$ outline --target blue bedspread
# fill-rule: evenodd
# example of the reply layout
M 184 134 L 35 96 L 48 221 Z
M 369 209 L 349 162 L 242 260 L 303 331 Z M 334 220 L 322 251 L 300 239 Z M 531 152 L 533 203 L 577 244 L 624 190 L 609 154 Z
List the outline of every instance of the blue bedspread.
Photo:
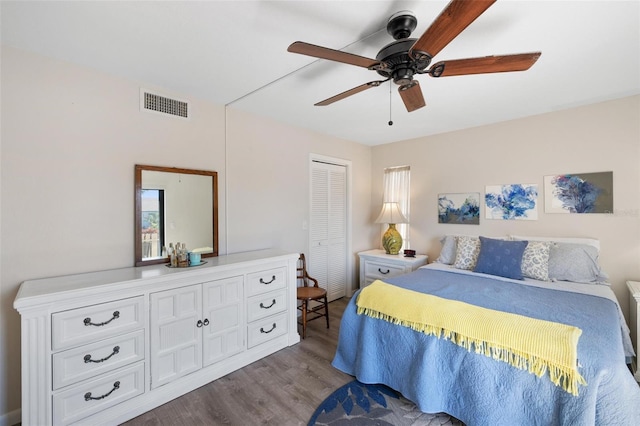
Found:
M 427 413 L 445 412 L 471 425 L 640 425 L 640 388 L 626 366 L 617 304 L 613 301 L 597 296 L 530 286 L 520 283 L 500 281 L 486 277 L 425 268 L 409 274 L 389 279 L 389 283 L 410 289 L 493 309 L 576 326 L 584 331 L 578 343 L 579 370 L 589 385 L 579 387 L 579 396 L 575 397 L 555 385 L 545 376 L 540 378 L 502 362 L 466 350 L 448 341 L 416 332 L 404 327 L 355 313 L 357 294 L 352 298 L 343 315 L 333 366 L 365 383 L 382 383 L 400 392 Z

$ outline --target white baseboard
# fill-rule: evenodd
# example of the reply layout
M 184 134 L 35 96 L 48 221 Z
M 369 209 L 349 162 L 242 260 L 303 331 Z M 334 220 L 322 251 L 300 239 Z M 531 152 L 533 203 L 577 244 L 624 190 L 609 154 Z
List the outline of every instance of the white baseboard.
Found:
M 0 426 L 12 426 L 17 424 L 21 422 L 21 411 L 22 410 L 19 409 L 12 411 L 11 412 L 0 415 Z

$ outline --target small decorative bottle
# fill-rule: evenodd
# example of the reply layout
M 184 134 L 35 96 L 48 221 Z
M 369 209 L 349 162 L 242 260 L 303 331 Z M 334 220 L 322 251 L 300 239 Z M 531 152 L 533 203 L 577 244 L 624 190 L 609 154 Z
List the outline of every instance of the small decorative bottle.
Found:
M 170 259 L 170 266 L 173 267 L 178 267 L 178 263 L 177 252 L 176 248 L 173 247 L 172 243 L 170 243 L 169 253 Z
M 186 247 L 184 243 L 183 243 L 179 245 L 178 256 L 178 266 L 181 267 L 188 267 L 188 259 L 187 254 Z

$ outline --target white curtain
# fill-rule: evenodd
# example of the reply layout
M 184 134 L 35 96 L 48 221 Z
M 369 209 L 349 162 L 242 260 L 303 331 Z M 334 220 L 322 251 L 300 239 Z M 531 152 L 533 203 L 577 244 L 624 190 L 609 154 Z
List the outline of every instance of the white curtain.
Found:
M 410 166 L 399 166 L 399 167 L 384 168 L 383 187 L 383 202 L 397 202 L 402 212 L 409 222 L 406 224 L 399 224 L 395 227 L 400 233 L 403 239 L 403 245 L 402 249 L 410 248 L 410 235 L 409 230 L 410 216 Z M 387 225 L 384 225 L 382 232 L 386 231 Z

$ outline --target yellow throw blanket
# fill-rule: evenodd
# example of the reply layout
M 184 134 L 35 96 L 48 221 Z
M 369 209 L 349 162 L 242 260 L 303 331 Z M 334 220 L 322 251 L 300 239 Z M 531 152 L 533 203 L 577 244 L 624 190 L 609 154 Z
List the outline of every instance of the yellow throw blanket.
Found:
M 362 290 L 357 299 L 357 313 L 401 325 L 426 334 L 449 340 L 469 351 L 474 348 L 475 352 L 507 363 L 541 377 L 548 369 L 550 381 L 573 395 L 578 396 L 578 386 L 587 384 L 577 369 L 577 344 L 582 331 L 578 328 L 562 324 L 484 308 L 458 301 L 446 299 L 394 286 L 378 280 Z

